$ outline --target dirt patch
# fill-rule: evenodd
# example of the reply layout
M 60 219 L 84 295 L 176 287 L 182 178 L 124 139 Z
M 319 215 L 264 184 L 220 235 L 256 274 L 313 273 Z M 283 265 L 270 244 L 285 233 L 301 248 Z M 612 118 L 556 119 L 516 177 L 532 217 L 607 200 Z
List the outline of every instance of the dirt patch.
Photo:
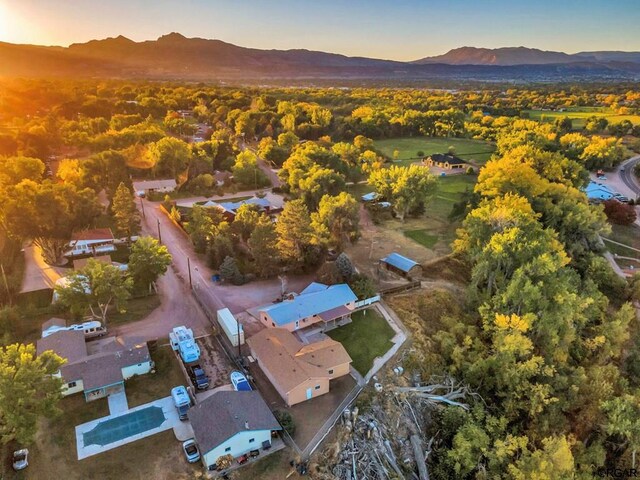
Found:
M 201 349 L 200 364 L 205 371 L 209 378 L 210 389 L 225 385 L 230 383 L 229 375 L 234 368 L 233 365 L 220 345 L 214 335 L 197 339 Z

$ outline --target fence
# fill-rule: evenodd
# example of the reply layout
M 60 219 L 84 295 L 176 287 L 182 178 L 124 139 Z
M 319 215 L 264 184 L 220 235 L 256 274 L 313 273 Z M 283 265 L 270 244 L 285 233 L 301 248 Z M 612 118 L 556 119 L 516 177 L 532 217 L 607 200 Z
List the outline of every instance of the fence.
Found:
M 372 297 L 359 301 L 355 302 L 355 308 L 360 308 L 368 306 L 376 302 L 380 301 L 381 298 L 380 295 L 375 295 L 377 296 Z
M 406 284 L 400 285 L 401 286 L 392 287 L 381 290 L 380 294 L 383 296 L 408 291 L 417 288 L 421 286 L 421 281 L 413 281 Z
M 362 390 L 364 388 L 357 383 L 356 385 L 352 390 L 336 409 L 331 416 L 323 425 L 302 452 L 301 457 L 305 460 L 309 458 L 325 438 L 332 429 L 344 410 L 352 403 Z

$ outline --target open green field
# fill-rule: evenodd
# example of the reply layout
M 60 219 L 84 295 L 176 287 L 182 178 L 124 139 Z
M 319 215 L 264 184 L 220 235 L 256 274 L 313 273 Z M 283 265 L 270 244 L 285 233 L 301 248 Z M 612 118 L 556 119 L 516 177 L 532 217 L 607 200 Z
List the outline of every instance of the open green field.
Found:
M 409 138 L 397 138 L 380 140 L 374 141 L 374 146 L 390 158 L 393 158 L 393 151 L 398 150 L 399 154 L 397 163 L 404 165 L 408 165 L 418 159 L 417 152 L 422 151 L 425 155 L 429 155 L 437 153 L 447 153 L 450 146 L 454 147 L 457 156 L 466 160 L 471 160 L 477 163 L 482 164 L 488 161 L 495 149 L 494 145 L 485 141 L 461 138 L 417 137 L 411 137 Z
M 622 256 L 640 259 L 640 252 L 636 251 L 640 249 L 640 228 L 634 225 L 627 226 L 617 225 L 612 225 L 612 234 L 606 237 L 606 238 L 632 247 L 632 249 L 605 241 L 605 247 L 612 253 Z
M 394 332 L 385 319 L 374 308 L 353 313 L 351 324 L 340 327 L 327 333 L 331 338 L 343 344 L 352 359 L 354 368 L 364 376 L 372 366 L 375 358 L 383 355 L 394 345 L 390 340 L 394 337 Z
M 539 121 L 552 122 L 558 118 L 567 117 L 571 118 L 573 123 L 573 128 L 583 128 L 586 123 L 586 119 L 593 116 L 602 117 L 606 117 L 610 123 L 619 123 L 625 120 L 629 120 L 634 124 L 640 124 L 640 115 L 620 115 L 606 108 L 585 107 L 578 109 L 568 109 L 564 111 L 524 110 L 523 113 L 527 113 L 530 119 Z
M 433 248 L 439 239 L 439 235 L 435 235 L 428 233 L 428 230 L 424 229 L 419 229 L 415 230 L 411 230 L 403 231 L 404 235 L 427 248 Z

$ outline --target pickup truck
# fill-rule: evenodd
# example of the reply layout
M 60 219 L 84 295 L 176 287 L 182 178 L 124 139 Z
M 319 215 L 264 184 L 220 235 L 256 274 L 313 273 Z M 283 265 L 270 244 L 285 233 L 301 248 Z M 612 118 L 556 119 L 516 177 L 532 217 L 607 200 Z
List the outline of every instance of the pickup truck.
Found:
M 198 390 L 206 390 L 209 386 L 209 379 L 205 372 L 199 364 L 189 366 L 189 373 L 195 385 Z

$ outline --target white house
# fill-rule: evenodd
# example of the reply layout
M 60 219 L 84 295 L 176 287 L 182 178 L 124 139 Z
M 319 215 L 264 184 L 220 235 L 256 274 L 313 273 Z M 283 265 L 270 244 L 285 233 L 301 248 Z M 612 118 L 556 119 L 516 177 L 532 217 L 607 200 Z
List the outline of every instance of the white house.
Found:
M 236 458 L 253 451 L 267 450 L 271 448 L 272 432 L 282 429 L 265 402 L 257 391 L 218 391 L 193 407 L 189 411 L 189 417 L 201 454 L 202 461 L 207 469 L 215 470 L 218 459 L 226 455 Z
M 110 228 L 98 228 L 96 229 L 80 231 L 73 234 L 69 245 L 70 250 L 64 253 L 65 256 L 72 257 L 82 255 L 93 255 L 112 252 L 116 250 L 114 243 L 115 239 L 113 234 Z
M 142 196 L 155 192 L 159 192 L 166 193 L 174 191 L 177 187 L 177 183 L 175 179 L 162 179 L 158 180 L 137 181 L 133 182 L 134 191 L 135 191 L 137 195 Z
M 85 333 L 80 330 L 60 330 L 37 341 L 37 350 L 38 356 L 45 351 L 51 350 L 67 361 L 56 375 L 63 379 L 62 395 L 66 396 L 77 393 L 84 392 L 85 399 L 89 401 L 105 397 L 113 393 L 118 393 L 124 389 L 124 381 L 134 376 L 148 373 L 153 369 L 153 365 L 146 342 L 138 342 L 120 337 L 112 337 L 110 341 L 101 345 L 98 352 L 89 354 L 85 341 Z

